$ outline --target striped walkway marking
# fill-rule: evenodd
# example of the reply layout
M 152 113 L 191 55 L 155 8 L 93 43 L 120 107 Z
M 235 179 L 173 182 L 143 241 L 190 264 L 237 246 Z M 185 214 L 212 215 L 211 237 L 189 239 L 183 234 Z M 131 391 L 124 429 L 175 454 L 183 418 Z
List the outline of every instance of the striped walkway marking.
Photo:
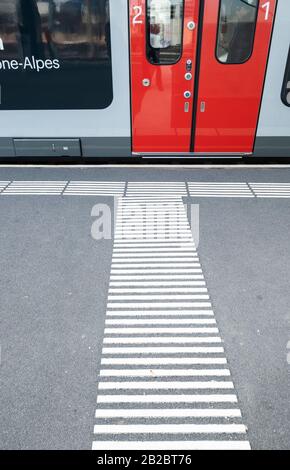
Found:
M 241 413 L 221 339 L 181 197 L 153 202 L 151 198 L 142 196 L 142 201 L 126 197 L 119 199 L 108 297 L 95 418 L 93 450 L 124 450 L 124 448 L 141 450 L 176 449 L 250 449 L 246 428 L 242 421 Z M 183 225 L 175 224 L 177 212 Z M 132 236 L 135 221 L 138 225 L 137 230 Z
M 254 197 L 254 195 L 246 182 L 188 182 L 188 188 L 190 197 L 234 197 L 243 198 Z
M 61 195 L 67 183 L 66 181 L 54 181 L 14 181 L 5 188 L 1 195 Z
M 257 198 L 290 198 L 290 183 L 249 183 L 249 185 Z
M 10 181 L 0 181 L 0 193 L 2 193 L 2 192 L 10 183 Z
M 185 198 L 188 194 L 187 193 L 186 184 L 183 182 L 149 182 L 143 181 L 141 182 L 128 182 L 126 193 L 126 195 L 129 199 L 133 201 L 138 200 L 144 200 L 144 202 L 148 202 L 148 198 L 149 199 L 155 200 L 160 202 L 160 197 L 165 200 L 172 199 L 176 199 L 178 202 L 178 197 L 184 196 Z
M 67 186 L 63 194 L 69 196 L 75 195 L 94 196 L 102 195 L 113 196 L 123 196 L 125 189 L 125 182 L 105 181 L 71 181 Z
M 290 198 L 290 183 L 258 183 L 234 182 L 146 182 L 102 181 L 37 181 L 0 181 L 0 195 L 41 195 L 45 196 L 52 195 L 79 196 L 110 196 L 125 197 L 131 204 L 126 210 L 124 207 L 124 215 L 127 210 L 129 218 L 134 210 L 138 210 L 138 204 L 143 203 L 147 204 L 151 202 L 157 205 L 161 202 L 165 203 L 170 202 L 175 210 L 175 224 L 181 228 L 186 226 L 186 215 L 180 207 L 180 197 L 206 198 Z M 138 228 L 142 228 L 142 221 L 136 217 L 135 223 L 134 239 Z M 129 232 L 128 224 L 123 223 L 123 232 Z M 158 227 L 162 225 L 159 220 Z M 147 213 L 147 219 L 151 215 Z M 160 211 L 162 215 L 162 205 Z

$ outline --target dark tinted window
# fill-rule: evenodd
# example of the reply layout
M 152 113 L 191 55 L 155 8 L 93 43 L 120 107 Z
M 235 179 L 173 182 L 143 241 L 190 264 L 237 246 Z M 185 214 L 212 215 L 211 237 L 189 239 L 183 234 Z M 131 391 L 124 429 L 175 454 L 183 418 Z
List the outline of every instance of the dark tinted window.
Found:
M 110 33 L 109 0 L 0 0 L 0 70 L 2 97 L 0 109 L 98 109 L 107 107 L 113 99 L 112 80 Z
M 150 62 L 157 65 L 163 65 L 176 63 L 181 58 L 182 49 L 184 0 L 147 0 L 147 56 Z
M 250 58 L 253 49 L 259 1 L 257 0 L 221 0 L 220 5 L 218 32 L 216 54 L 218 60 L 223 63 L 228 64 L 240 64 L 245 62 Z
M 282 93 L 281 95 L 283 103 L 287 106 L 290 106 L 290 48 L 289 50 L 288 59 L 287 61 L 285 74 L 282 89 Z

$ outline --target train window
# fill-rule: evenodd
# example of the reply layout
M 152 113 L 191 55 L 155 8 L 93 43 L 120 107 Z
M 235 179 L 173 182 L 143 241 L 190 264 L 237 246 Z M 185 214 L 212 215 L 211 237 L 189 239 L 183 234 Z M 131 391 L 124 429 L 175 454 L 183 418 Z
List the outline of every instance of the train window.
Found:
M 290 50 L 289 48 L 288 58 L 286 66 L 285 74 L 283 83 L 281 96 L 282 100 L 282 101 L 285 105 L 290 107 Z
M 251 56 L 253 49 L 259 2 L 258 0 L 221 0 L 220 7 L 216 54 L 218 61 L 225 64 L 241 64 L 247 61 Z
M 184 0 L 147 0 L 147 57 L 150 62 L 157 65 L 167 65 L 176 63 L 180 59 L 182 51 L 183 24 L 184 10 Z
M 0 109 L 102 109 L 109 106 L 113 98 L 110 27 L 109 0 L 0 0 L 0 50 L 1 98 Z

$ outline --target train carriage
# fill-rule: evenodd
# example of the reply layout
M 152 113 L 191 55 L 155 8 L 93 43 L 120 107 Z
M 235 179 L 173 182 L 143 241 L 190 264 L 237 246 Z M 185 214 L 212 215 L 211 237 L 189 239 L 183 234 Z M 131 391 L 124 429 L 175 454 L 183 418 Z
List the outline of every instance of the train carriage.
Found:
M 0 0 L 0 158 L 7 161 L 48 160 L 93 162 L 102 159 L 129 158 L 133 163 L 138 157 L 177 159 L 219 158 L 290 157 L 290 5 L 288 0 Z

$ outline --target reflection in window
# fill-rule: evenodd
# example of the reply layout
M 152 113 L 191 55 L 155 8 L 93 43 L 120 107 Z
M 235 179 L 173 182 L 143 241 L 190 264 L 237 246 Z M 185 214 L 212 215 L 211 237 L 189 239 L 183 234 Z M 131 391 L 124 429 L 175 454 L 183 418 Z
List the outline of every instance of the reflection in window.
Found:
M 151 63 L 163 65 L 176 63 L 180 59 L 182 50 L 183 17 L 184 5 L 184 0 L 147 0 L 147 57 Z
M 240 64 L 245 62 L 250 58 L 253 48 L 259 0 L 221 0 L 216 54 L 219 61 L 228 64 Z
M 75 59 L 82 60 L 92 59 L 97 60 L 102 60 L 109 57 L 110 51 L 109 6 L 108 0 L 0 0 L 0 23 L 1 37 L 6 45 L 5 49 L 14 59 L 17 52 L 24 56 L 34 55 L 39 58 Z
M 1 109 L 99 109 L 107 107 L 112 102 L 112 79 L 111 56 L 109 0 L 0 0 L 0 34 L 4 47 L 0 55 L 0 64 L 1 72 L 5 71 L 1 77 L 1 82 L 6 91 L 1 104 Z M 37 60 L 41 65 L 41 70 L 24 69 L 22 65 L 26 59 Z M 21 64 L 13 69 L 8 65 L 11 60 Z M 5 61 L 2 68 L 1 61 Z
M 287 60 L 285 74 L 283 83 L 281 96 L 282 100 L 285 105 L 290 107 L 290 50 L 289 48 L 288 58 Z

